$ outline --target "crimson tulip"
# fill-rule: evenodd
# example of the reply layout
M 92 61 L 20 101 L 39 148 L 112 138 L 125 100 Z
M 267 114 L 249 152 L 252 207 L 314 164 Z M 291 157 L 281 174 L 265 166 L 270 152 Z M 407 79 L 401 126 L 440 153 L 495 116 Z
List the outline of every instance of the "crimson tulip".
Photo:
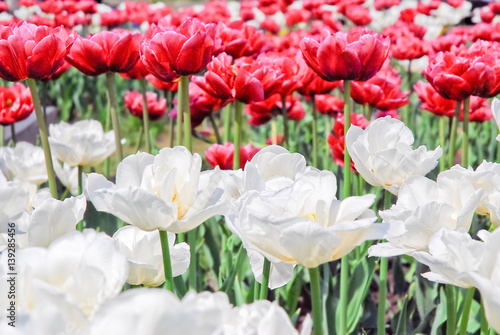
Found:
M 263 33 L 255 27 L 247 24 L 240 20 L 238 21 L 233 21 L 227 25 L 221 22 L 219 22 L 217 26 L 216 35 L 220 40 L 221 45 L 219 50 L 214 53 L 224 52 L 234 58 L 239 58 L 243 56 L 250 56 L 259 52 L 265 46 L 265 41 Z
M 180 76 L 186 76 L 195 74 L 205 69 L 206 65 L 210 62 L 214 50 L 215 24 L 204 24 L 199 20 L 192 18 L 188 18 L 177 28 L 161 31 L 155 34 L 153 38 L 149 41 L 144 42 L 141 51 L 141 57 L 147 69 L 154 75 L 163 80 L 170 81 L 176 76 L 170 73 L 173 71 Z
M 0 27 L 0 77 L 8 81 L 20 81 L 29 78 L 37 80 L 41 80 L 46 78 L 58 70 L 63 65 L 64 59 L 76 38 L 76 32 L 69 32 L 62 27 L 52 29 L 46 26 L 38 26 L 24 22 L 13 25 Z
M 173 81 L 169 82 L 161 80 L 154 76 L 150 74 L 146 76 L 146 80 L 149 82 L 155 87 L 163 91 L 176 92 L 178 89 L 178 81 Z
M 215 57 L 211 61 L 207 66 L 207 71 L 204 75 L 204 77 L 193 77 L 192 81 L 209 94 L 219 99 L 226 100 L 232 100 L 235 94 L 234 90 L 235 74 L 232 65 L 233 58 L 225 53 L 222 53 Z
M 274 117 L 282 114 L 282 102 L 280 94 L 276 94 L 263 101 L 248 104 L 245 112 L 251 116 L 249 123 L 252 126 L 264 125 Z M 302 120 L 305 116 L 305 112 L 302 104 L 297 96 L 288 95 L 286 98 L 286 103 L 287 115 L 289 120 Z
M 326 94 L 315 95 L 316 108 L 319 113 L 328 115 L 328 116 L 336 118 L 338 116 L 343 113 L 344 107 L 344 100 L 332 95 Z
M 227 142 L 223 145 L 219 144 L 214 144 L 205 151 L 205 156 L 208 162 L 212 168 L 219 166 L 221 170 L 233 170 L 234 143 Z M 243 169 L 247 162 L 251 160 L 260 149 L 253 147 L 251 143 L 250 143 L 245 146 L 240 146 L 240 168 Z
M 397 6 L 400 4 L 400 0 L 375 0 L 374 3 L 374 8 L 379 11 L 382 10 L 386 10 L 392 7 Z
M 166 98 L 160 98 L 159 100 L 157 94 L 152 92 L 146 92 L 147 105 L 149 117 L 150 120 L 157 120 L 163 117 L 165 113 L 166 107 Z M 137 91 L 133 90 L 126 93 L 124 97 L 125 106 L 133 116 L 143 119 L 143 95 Z
M 33 102 L 29 88 L 20 83 L 15 83 L 14 85 L 8 88 L 4 87 L 0 87 L 0 125 L 7 125 L 26 119 L 34 110 Z
M 85 38 L 80 37 L 76 40 L 67 57 L 67 61 L 84 74 L 91 76 L 96 76 L 108 72 L 127 72 L 136 64 L 140 57 L 139 52 L 139 47 L 142 40 L 142 35 L 137 33 L 133 33 L 123 30 L 114 30 L 112 31 L 103 31 Z
M 300 45 L 305 62 L 320 76 L 327 81 L 350 80 L 364 81 L 369 79 L 379 71 L 388 55 L 390 44 L 390 39 L 381 35 L 367 30 L 352 30 L 347 34 L 341 32 L 333 34 L 325 30 L 321 42 L 316 41 L 314 38 L 306 37 L 301 41 Z

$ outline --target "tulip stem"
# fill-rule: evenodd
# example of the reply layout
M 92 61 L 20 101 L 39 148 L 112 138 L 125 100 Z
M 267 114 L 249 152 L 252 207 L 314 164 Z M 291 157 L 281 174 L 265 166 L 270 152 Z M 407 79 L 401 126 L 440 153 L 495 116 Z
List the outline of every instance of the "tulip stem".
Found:
M 481 296 L 480 320 L 480 334 L 483 335 L 488 335 L 488 329 L 489 327 L 487 317 L 486 319 L 484 304 L 484 300 Z
M 317 168 L 318 166 L 318 137 L 317 118 L 317 114 L 315 96 L 316 95 L 312 94 L 311 95 L 312 113 L 313 121 L 312 125 L 313 147 L 312 160 L 313 164 L 312 165 Z
M 149 113 L 147 104 L 146 87 L 146 79 L 141 77 L 140 81 L 142 97 L 143 97 L 143 124 L 145 140 L 146 147 L 146 151 L 147 153 L 151 153 L 151 139 L 149 119 Z
M 268 291 L 269 280 L 270 272 L 270 268 L 271 264 L 269 260 L 268 259 L 264 257 L 263 269 L 262 280 L 260 290 L 260 295 L 259 299 L 261 300 L 265 300 L 267 299 Z
M 217 124 L 214 117 L 213 113 L 210 113 L 209 116 L 209 120 L 212 125 L 214 132 L 214 134 L 216 138 L 217 143 L 222 145 L 223 144 Z
M 450 142 L 448 155 L 448 163 L 449 167 L 453 166 L 455 152 L 457 132 L 457 126 L 460 113 L 461 101 L 457 101 L 456 104 L 454 115 L 453 117 L 451 130 L 450 135 Z
M 3 126 L 0 126 L 0 145 L 2 148 L 5 144 L 5 126 L 1 125 Z
M 163 262 L 165 275 L 165 279 L 164 288 L 165 288 L 173 293 L 173 280 L 171 262 L 170 253 L 169 248 L 168 235 L 167 231 L 159 230 L 161 246 L 162 248 Z
M 455 291 L 454 287 L 450 284 L 446 284 L 445 287 L 446 300 L 447 310 L 447 316 L 446 329 L 447 335 L 455 335 L 456 333 L 456 308 L 455 295 Z
M 189 278 L 189 289 L 193 289 L 193 290 L 197 291 L 197 267 L 196 256 L 197 236 L 197 232 L 196 228 L 187 232 L 187 241 L 190 246 L 190 253 Z
M 279 144 L 278 143 L 277 124 L 276 118 L 274 116 L 271 120 L 271 140 L 273 145 Z
M 41 142 L 44 153 L 48 178 L 48 182 L 51 195 L 55 198 L 58 198 L 56 181 L 51 152 L 49 143 L 48 138 L 48 134 L 45 119 L 43 115 L 37 88 L 36 82 L 33 78 L 28 78 L 27 83 L 30 89 L 33 101 L 35 111 L 38 123 Z
M 286 149 L 288 146 L 288 140 L 289 134 L 288 125 L 288 113 L 286 103 L 286 97 L 285 95 L 281 95 L 282 106 L 283 126 L 283 145 Z
M 442 149 L 445 150 L 445 130 L 447 118 L 446 116 L 441 116 L 439 122 L 439 132 L 440 144 Z M 440 173 L 446 169 L 446 160 L 445 155 L 442 155 L 439 162 L 440 169 Z
M 121 136 L 118 116 L 116 96 L 116 91 L 115 93 L 116 85 L 116 78 L 114 72 L 106 72 L 107 87 L 109 100 L 109 109 L 111 117 L 112 125 L 114 131 L 116 150 L 117 163 L 121 162 L 123 158 L 123 154 L 121 142 Z
M 180 85 L 182 88 L 181 93 L 182 97 L 181 102 L 182 102 L 180 110 L 181 109 L 183 116 L 184 133 L 185 145 L 188 150 L 192 152 L 192 137 L 191 122 L 191 118 L 189 100 L 189 80 L 190 82 L 189 76 L 182 76 L 180 80 Z
M 469 315 L 472 304 L 472 302 L 474 297 L 475 289 L 476 288 L 472 287 L 467 290 L 466 296 L 464 301 L 464 305 L 461 317 L 461 319 L 459 331 L 459 335 L 466 335 L 469 319 Z
M 350 112 L 351 114 L 350 105 L 351 98 L 350 95 L 350 87 L 351 85 L 350 80 L 344 80 L 344 165 L 343 169 L 344 179 L 344 199 L 350 196 L 350 178 L 350 156 L 348 152 L 346 143 L 345 138 L 350 127 Z
M 338 308 L 340 309 L 339 316 L 339 334 L 347 334 L 347 320 L 348 298 L 349 284 L 348 277 L 349 273 L 347 257 L 341 257 L 340 281 L 340 292 L 339 303 Z
M 469 163 L 468 159 L 469 143 L 469 107 L 470 97 L 468 97 L 464 100 L 463 117 L 463 126 L 462 155 L 462 166 L 466 168 L 468 167 Z
M 314 268 L 309 268 L 310 283 L 311 289 L 311 299 L 313 318 L 313 329 L 315 335 L 323 335 L 322 326 L 322 315 L 321 300 L 320 283 L 319 268 L 318 267 Z M 344 330 L 344 332 L 340 331 L 340 334 L 347 334 Z M 338 308 L 342 308 L 341 306 Z
M 235 119 L 234 146 L 233 165 L 233 169 L 236 170 L 240 168 L 240 149 L 242 130 L 243 113 L 244 103 L 237 100 L 235 102 Z
M 387 257 L 383 257 L 380 259 L 379 278 L 379 295 L 378 304 L 377 327 L 377 335 L 385 335 L 385 323 L 386 307 L 387 285 L 388 259 Z M 391 199 L 392 197 L 390 192 L 385 189 L 384 196 L 384 209 L 386 210 L 390 208 L 391 204 Z
M 79 195 L 83 194 L 83 167 L 82 165 L 78 165 L 77 169 L 78 177 L 78 193 Z M 83 231 L 83 220 L 82 220 L 78 222 L 77 226 L 77 230 L 79 231 Z
M 11 139 L 12 147 L 15 147 L 16 145 L 16 135 L 15 128 L 15 124 L 14 122 L 10 124 L 11 132 Z

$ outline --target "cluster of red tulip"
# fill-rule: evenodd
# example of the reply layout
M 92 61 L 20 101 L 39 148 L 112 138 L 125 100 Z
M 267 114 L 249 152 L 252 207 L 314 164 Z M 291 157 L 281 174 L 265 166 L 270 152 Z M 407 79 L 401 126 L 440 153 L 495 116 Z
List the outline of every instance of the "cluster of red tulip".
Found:
M 177 92 L 180 77 L 191 76 L 189 102 L 194 128 L 208 116 L 234 101 L 245 104 L 250 126 L 261 125 L 279 116 L 287 120 L 299 120 L 305 117 L 304 101 L 314 105 L 313 111 L 334 117 L 335 125 L 328 140 L 336 162 L 343 165 L 344 108 L 346 117 L 352 112 L 350 105 L 332 93 L 337 87 L 363 107 L 363 115 L 353 114 L 348 123 L 364 126 L 373 115 L 389 115 L 399 118 L 397 110 L 409 104 L 409 95 L 413 90 L 411 77 L 406 79 L 410 92 L 401 90 L 402 80 L 395 65 L 396 60 L 412 61 L 427 56 L 430 62 L 424 73 L 428 83 L 418 82 L 414 87 L 422 108 L 440 116 L 453 117 L 457 101 L 471 100 L 467 105 L 470 121 L 485 121 L 492 117 L 486 100 L 500 92 L 500 72 L 498 46 L 500 38 L 500 25 L 491 23 L 495 15 L 500 12 L 500 4 L 492 3 L 480 12 L 484 22 L 471 26 L 453 28 L 432 41 L 424 39 L 427 28 L 414 22 L 417 15 L 431 15 L 441 6 L 441 1 L 435 0 L 402 10 L 398 20 L 377 33 L 363 27 L 373 22 L 372 14 L 362 0 L 305 0 L 300 9 L 292 6 L 293 1 L 242 1 L 239 12 L 240 19 L 234 20 L 226 3 L 222 1 L 209 1 L 200 12 L 190 7 L 175 11 L 166 6 L 154 7 L 144 3 L 127 3 L 121 8 L 97 14 L 98 8 L 94 1 L 50 0 L 37 4 L 44 16 L 36 14 L 24 22 L 16 18 L 0 28 L 0 78 L 17 82 L 30 78 L 37 80 L 53 80 L 59 78 L 71 65 L 89 77 L 114 72 L 128 79 L 146 79 L 159 90 Z M 32 109 L 30 100 L 19 84 L 1 92 L 2 108 L 0 123 L 8 124 L 25 118 Z M 148 93 L 146 101 L 150 119 L 155 120 L 164 116 L 166 101 Z M 77 25 L 88 26 L 92 24 L 92 15 L 99 15 L 101 27 L 116 28 L 81 37 L 71 29 Z M 138 92 L 125 95 L 126 105 L 133 115 L 143 118 L 143 100 Z M 401 1 L 378 0 L 374 2 L 375 10 L 387 10 Z M 143 34 L 118 27 L 148 23 L 150 28 Z M 288 34 L 276 34 L 284 31 L 272 15 L 283 12 Z M 211 164 L 220 161 L 213 156 L 231 147 L 227 145 L 210 149 Z M 256 20 L 254 7 L 266 14 L 257 27 L 247 21 Z M 24 0 L 19 5 L 26 7 L 37 5 L 36 1 Z M 448 5 L 458 8 L 465 2 L 448 0 Z M 5 3 L 0 2 L 2 10 L 7 10 Z

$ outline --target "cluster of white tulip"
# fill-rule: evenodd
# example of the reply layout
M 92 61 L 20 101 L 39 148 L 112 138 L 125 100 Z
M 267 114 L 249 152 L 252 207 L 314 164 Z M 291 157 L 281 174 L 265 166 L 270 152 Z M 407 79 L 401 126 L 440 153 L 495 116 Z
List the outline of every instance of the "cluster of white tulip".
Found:
M 475 170 L 456 166 L 439 174 L 436 181 L 424 177 L 435 167 L 442 152 L 441 148 L 429 151 L 423 146 L 413 150 L 414 135 L 402 122 L 388 117 L 375 120 L 365 130 L 352 126 L 346 136 L 346 144 L 357 170 L 369 184 L 385 188 L 397 196 L 397 203 L 379 213 L 383 223 L 376 223 L 376 213 L 370 209 L 376 198 L 371 194 L 337 199 L 337 182 L 334 174 L 307 165 L 304 157 L 278 146 L 263 148 L 242 170 L 230 171 L 211 170 L 201 172 L 201 157 L 182 147 L 164 148 L 156 155 L 140 153 L 126 157 L 117 167 L 115 183 L 96 173 L 85 175 L 84 194 L 58 201 L 37 187 L 48 179 L 42 150 L 27 143 L 18 143 L 14 149 L 0 149 L 0 251 L 6 244 L 6 227 L 9 222 L 16 223 L 19 327 L 14 330 L 0 323 L 1 334 L 158 334 L 166 328 L 172 334 L 297 334 L 286 314 L 278 305 L 263 301 L 234 308 L 223 293 L 190 293 L 181 300 L 163 289 L 135 289 L 120 293 L 124 284 L 157 287 L 166 280 L 159 231 L 167 232 L 173 277 L 184 273 L 190 264 L 190 247 L 185 243 L 175 244 L 176 234 L 190 231 L 215 215 L 223 215 L 230 230 L 240 238 L 249 257 L 252 271 L 259 283 L 266 274 L 271 289 L 284 285 L 292 279 L 294 266 L 298 264 L 310 268 L 341 258 L 365 241 L 386 239 L 369 249 L 369 255 L 385 257 L 407 254 L 430 267 L 431 271 L 423 275 L 430 280 L 462 287 L 477 287 L 482 295 L 486 315 L 492 327 L 500 332 L 500 232 L 479 231 L 476 241 L 469 234 L 474 213 L 489 215 L 495 227 L 500 223 L 500 164 L 484 162 Z M 100 163 L 115 150 L 113 133 L 104 133 L 100 124 L 93 121 L 80 121 L 71 126 L 64 123 L 51 127 L 49 139 L 55 158 L 66 164 L 58 170 L 69 172 L 76 166 L 92 166 Z M 74 227 L 83 219 L 87 201 L 91 201 L 98 211 L 109 213 L 128 223 L 111 237 L 91 229 L 78 232 Z M 0 255 L 0 276 L 3 285 L 7 276 L 6 253 Z M 0 295 L 0 321 L 5 317 L 7 295 L 2 291 Z M 62 174 L 58 177 L 74 190 L 75 181 Z M 270 263 L 269 274 L 264 273 L 264 260 Z M 309 320 L 304 326 L 303 334 L 311 332 Z M 494 113 L 500 113 L 499 101 L 494 101 Z

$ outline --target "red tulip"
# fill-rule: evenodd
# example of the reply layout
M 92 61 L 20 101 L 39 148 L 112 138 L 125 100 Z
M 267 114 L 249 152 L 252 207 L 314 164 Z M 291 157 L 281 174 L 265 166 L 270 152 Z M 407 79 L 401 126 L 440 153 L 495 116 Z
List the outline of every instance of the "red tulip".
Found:
M 344 166 L 344 117 L 341 113 L 336 120 L 332 131 L 328 137 L 328 143 L 332 151 L 333 158 L 337 165 Z M 352 113 L 350 117 L 352 126 L 353 124 L 363 129 L 365 129 L 368 125 L 368 121 L 360 114 Z M 354 163 L 351 159 L 350 166 L 352 171 L 356 171 L 354 167 Z
M 315 96 L 316 109 L 319 113 L 328 115 L 328 116 L 336 118 L 338 116 L 343 113 L 344 107 L 344 100 L 328 94 L 320 94 Z
M 390 37 L 391 41 L 391 56 L 400 60 L 410 60 L 419 58 L 429 53 L 429 42 L 423 39 L 426 32 L 424 27 L 411 23 L 405 23 L 399 22 L 392 26 L 386 27 L 383 32 L 383 34 Z
M 179 76 L 185 76 L 195 74 L 205 69 L 206 65 L 210 62 L 214 49 L 215 25 L 211 24 L 206 25 L 196 19 L 188 18 L 179 27 L 174 30 L 167 30 L 158 32 L 150 41 L 144 42 L 141 51 L 141 57 L 147 69 L 154 75 L 163 80 L 170 81 L 176 76 L 170 74 L 172 70 Z
M 430 2 L 426 3 L 418 2 L 417 7 L 417 11 L 422 14 L 429 16 L 431 15 L 431 10 L 435 10 L 438 9 L 441 3 L 441 1 L 439 0 L 431 0 Z
M 300 44 L 305 61 L 316 73 L 324 79 L 329 81 L 346 80 L 352 80 L 365 81 L 372 77 L 375 73 L 379 71 L 388 55 L 390 44 L 389 38 L 385 38 L 381 35 L 367 30 L 352 30 L 348 34 L 340 33 L 332 34 L 325 30 L 323 39 L 320 43 L 310 37 L 305 37 Z
M 280 27 L 277 22 L 273 18 L 268 16 L 264 20 L 260 22 L 259 27 L 264 30 L 272 34 L 276 35 L 280 31 Z
M 62 75 L 69 71 L 70 67 L 71 69 L 71 64 L 69 64 L 66 60 L 61 67 L 55 72 L 51 75 L 42 80 L 43 81 L 51 81 L 59 79 Z
M 46 26 L 40 26 L 38 27 L 33 24 L 24 22 L 14 25 L 0 27 L 0 77 L 9 81 L 20 81 L 29 78 L 40 80 L 44 79 L 56 72 L 63 64 L 64 60 L 76 37 L 76 33 L 67 31 L 62 27 L 52 29 Z
M 352 5 L 347 7 L 346 7 L 344 12 L 341 13 L 345 16 L 356 25 L 361 26 L 365 26 L 372 22 L 372 18 L 370 14 L 370 10 L 366 7 L 365 7 L 358 5 Z
M 324 80 L 313 71 L 306 63 L 303 58 L 302 53 L 297 53 L 296 59 L 299 69 L 297 73 L 297 78 L 301 81 L 301 86 L 297 90 L 300 94 L 306 97 L 309 97 L 314 94 L 326 94 L 332 91 L 336 87 L 341 83 L 338 81 L 332 82 Z
M 216 58 L 215 56 L 207 66 L 207 71 L 204 75 L 204 77 L 193 77 L 192 81 L 209 94 L 219 99 L 226 100 L 233 100 L 235 93 L 234 87 L 235 75 L 232 65 L 232 57 L 224 53 L 220 53 Z
M 289 9 L 285 14 L 286 25 L 289 27 L 293 27 L 297 24 L 310 21 L 311 15 L 310 11 L 305 10 L 296 8 L 292 8 L 294 9 Z
M 177 92 L 178 88 L 178 81 L 173 81 L 169 82 L 161 80 L 154 76 L 150 74 L 146 76 L 146 80 L 152 84 L 155 87 L 163 91 Z
M 127 72 L 133 67 L 140 58 L 139 51 L 139 47 L 142 40 L 141 34 L 133 33 L 123 30 L 116 30 L 112 31 L 103 31 L 85 38 L 80 37 L 76 40 L 67 57 L 67 61 L 84 74 L 91 76 L 96 76 L 108 72 Z
M 220 49 L 215 53 L 225 52 L 234 58 L 239 58 L 243 56 L 250 56 L 259 52 L 265 44 L 265 40 L 262 32 L 255 27 L 247 24 L 242 21 L 233 21 L 227 25 L 221 22 L 217 26 L 217 31 L 216 36 L 220 39 L 221 45 Z
M 255 102 L 246 106 L 246 113 L 251 116 L 249 123 L 252 126 L 257 126 L 265 124 L 277 115 L 282 115 L 282 101 L 280 95 L 276 94 L 265 100 L 260 102 Z M 299 97 L 290 95 L 286 97 L 286 104 L 288 119 L 294 121 L 303 119 L 305 116 L 305 112 L 302 104 L 300 101 Z
M 21 83 L 15 83 L 14 85 L 8 88 L 4 87 L 0 87 L 0 124 L 5 126 L 25 119 L 33 112 L 34 108 L 30 90 Z
M 157 120 L 163 117 L 165 113 L 166 107 L 166 98 L 160 98 L 159 100 L 157 94 L 152 92 L 146 92 L 146 96 L 148 112 L 150 120 Z M 136 91 L 130 91 L 125 94 L 124 98 L 125 102 L 125 106 L 133 116 L 143 119 L 143 95 Z
M 377 10 L 386 10 L 394 6 L 398 6 L 400 4 L 400 0 L 375 0 L 374 3 L 374 8 Z
M 278 68 L 283 74 L 282 85 L 278 92 L 282 95 L 286 96 L 291 94 L 303 85 L 300 79 L 297 75 L 300 70 L 299 66 L 296 61 L 295 55 L 300 54 L 300 50 L 291 49 L 286 52 L 278 53 L 267 53 L 259 55 L 257 60 L 268 66 L 274 66 Z
M 381 110 L 391 110 L 399 108 L 408 104 L 409 102 L 408 96 L 410 92 L 404 93 L 401 90 L 401 79 L 394 70 L 388 69 L 384 69 L 368 80 L 364 82 L 359 82 L 353 81 L 351 84 L 351 96 L 356 103 L 364 105 L 368 105 Z
M 100 13 L 100 24 L 101 26 L 110 28 L 117 27 L 123 24 L 128 21 L 128 16 L 126 12 L 121 10 L 114 9 L 114 10 L 107 12 Z
M 234 144 L 227 142 L 224 145 L 214 144 L 205 151 L 205 156 L 208 162 L 212 168 L 218 166 L 223 170 L 232 170 L 233 168 Z M 254 148 L 250 143 L 245 146 L 240 146 L 240 168 L 243 169 L 247 162 L 251 160 L 256 153 L 261 149 L 259 148 Z

